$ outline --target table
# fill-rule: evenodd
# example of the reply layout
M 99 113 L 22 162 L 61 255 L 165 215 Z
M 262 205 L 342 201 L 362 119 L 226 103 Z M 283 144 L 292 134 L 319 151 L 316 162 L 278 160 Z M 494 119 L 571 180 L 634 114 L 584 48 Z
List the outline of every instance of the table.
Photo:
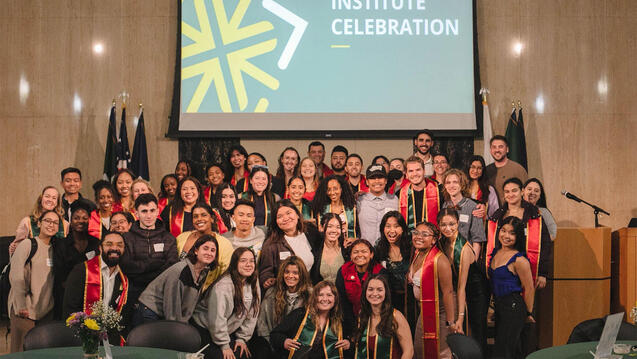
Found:
M 537 351 L 529 355 L 526 359 L 591 359 L 593 358 L 589 351 L 595 351 L 598 342 L 584 342 L 580 343 L 570 344 L 548 348 Z M 618 341 L 615 343 L 620 343 L 633 345 L 637 345 L 637 341 Z M 633 358 L 637 359 L 637 355 L 633 356 L 629 356 L 628 354 L 624 354 L 623 359 L 629 359 Z M 635 351 L 633 354 L 637 354 Z
M 144 359 L 171 358 L 178 359 L 178 351 L 153 348 L 125 346 L 126 347 L 112 347 L 113 359 L 122 359 L 127 358 Z M 83 359 L 83 353 L 81 347 L 64 347 L 60 348 L 53 348 L 41 349 L 9 354 L 2 356 L 2 358 L 18 358 L 41 359 L 56 358 Z M 104 349 L 100 346 L 100 356 L 103 357 Z

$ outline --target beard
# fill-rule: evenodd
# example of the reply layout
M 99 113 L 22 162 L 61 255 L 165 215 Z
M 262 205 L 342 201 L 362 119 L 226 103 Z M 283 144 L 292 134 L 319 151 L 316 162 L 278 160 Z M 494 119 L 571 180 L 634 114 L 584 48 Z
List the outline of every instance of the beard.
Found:
M 102 259 L 107 266 L 109 267 L 113 267 L 119 264 L 120 258 L 121 258 L 121 254 L 119 251 L 115 250 L 109 250 L 108 252 L 102 253 Z M 117 254 L 117 257 L 111 257 L 110 254 Z
M 333 171 L 337 171 L 339 172 L 344 170 L 345 166 L 343 163 L 343 165 L 337 164 L 333 164 L 332 167 Z M 336 167 L 339 166 L 341 167 Z

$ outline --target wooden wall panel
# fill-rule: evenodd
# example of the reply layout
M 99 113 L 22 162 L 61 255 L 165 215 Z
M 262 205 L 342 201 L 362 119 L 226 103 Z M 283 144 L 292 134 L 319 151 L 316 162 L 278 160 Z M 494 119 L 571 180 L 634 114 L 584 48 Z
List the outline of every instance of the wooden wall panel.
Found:
M 137 103 L 144 102 L 152 182 L 173 169 L 177 158 L 177 141 L 165 139 L 172 94 L 177 7 L 176 0 L 6 0 L 0 15 L 0 123 L 0 198 L 7 204 L 0 209 L 0 235 L 12 234 L 20 218 L 26 215 L 43 185 L 59 183 L 58 172 L 64 166 L 75 165 L 84 171 L 84 194 L 91 196 L 90 184 L 101 177 L 109 105 L 113 96 L 125 89 L 131 94 L 128 121 L 129 141 L 134 136 L 133 117 L 137 112 Z M 637 116 L 632 108 L 637 91 L 634 75 L 634 60 L 637 56 L 637 2 L 630 0 L 486 0 L 478 2 L 478 29 L 482 85 L 490 89 L 490 110 L 495 134 L 504 132 L 512 100 L 521 100 L 525 110 L 530 175 L 543 179 L 548 195 L 548 203 L 559 225 L 565 227 L 593 225 L 592 211 L 559 195 L 564 188 L 610 211 L 613 217 L 602 219 L 602 223 L 613 228 L 623 227 L 637 214 L 636 157 Z M 377 153 L 405 157 L 412 147 L 407 140 L 369 140 L 325 141 L 329 148 L 339 142 L 362 155 L 367 163 Z M 291 139 L 272 141 L 242 140 L 248 151 L 262 151 L 273 167 L 282 148 L 292 144 L 304 154 L 308 141 Z M 18 90 L 21 76 L 30 84 L 29 96 L 21 103 Z M 91 48 L 97 40 L 105 45 L 104 55 L 95 56 Z M 81 113 L 73 113 L 74 94 L 83 100 Z M 519 56 L 511 50 L 517 40 L 524 45 Z M 475 151 L 481 153 L 482 141 L 478 138 Z

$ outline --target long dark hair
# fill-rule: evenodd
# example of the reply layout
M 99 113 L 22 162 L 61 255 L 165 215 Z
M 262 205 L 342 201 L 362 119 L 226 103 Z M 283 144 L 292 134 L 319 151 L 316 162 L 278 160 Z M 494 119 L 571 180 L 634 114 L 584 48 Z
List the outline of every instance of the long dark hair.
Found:
M 178 183 L 179 181 L 177 177 L 174 173 L 169 173 L 171 174 L 166 174 L 162 179 L 160 183 L 160 189 L 158 194 L 158 198 L 168 198 L 168 195 L 165 190 L 164 185 L 166 179 L 171 178 L 172 178 Z
M 385 275 L 379 274 L 369 275 L 367 280 L 363 284 L 361 294 L 361 308 L 359 316 L 359 323 L 354 337 L 356 344 L 361 339 L 370 319 L 372 315 L 372 310 L 371 305 L 366 297 L 366 293 L 371 280 L 377 280 L 382 282 L 385 290 L 385 297 L 381 305 L 380 320 L 376 327 L 376 332 L 381 336 L 387 338 L 392 338 L 397 328 L 397 324 L 393 318 L 393 313 L 394 309 L 391 302 L 391 297 L 389 285 Z
M 483 157 L 479 155 L 475 155 L 471 157 L 471 158 L 466 169 L 465 168 L 465 172 L 470 184 L 472 180 L 470 176 L 469 171 L 471 164 L 476 161 L 480 162 L 482 168 L 482 172 L 481 176 L 477 179 L 479 188 L 483 195 L 481 203 L 487 203 L 489 194 L 489 187 L 488 180 L 486 174 L 486 165 L 485 161 Z
M 369 262 L 367 266 L 367 272 L 373 273 L 372 272 L 373 268 L 378 262 L 375 249 L 374 248 L 371 244 L 371 243 L 364 239 L 358 239 L 353 242 L 352 243 L 349 248 L 349 252 L 351 253 L 355 246 L 361 244 L 365 245 L 369 249 L 371 254 L 373 255 Z
M 380 238 L 376 246 L 376 253 L 378 261 L 388 260 L 389 256 L 390 244 L 384 232 L 384 228 L 390 218 L 394 218 L 402 229 L 402 234 L 399 239 L 397 244 L 400 249 L 401 255 L 403 257 L 403 261 L 409 260 L 412 247 L 410 237 L 410 233 L 407 225 L 399 211 L 390 211 L 385 214 L 382 219 L 380 225 Z
M 131 177 L 131 181 L 135 180 L 135 175 L 131 170 L 124 168 L 123 168 L 118 170 L 118 171 L 114 176 L 112 180 L 112 184 L 114 191 L 114 196 L 115 194 L 114 201 L 117 202 L 121 202 L 121 197 L 117 189 L 117 181 L 120 176 L 124 173 L 128 173 Z M 132 182 L 131 183 L 130 195 L 131 201 L 133 197 L 132 190 Z
M 311 279 L 304 263 L 300 257 L 294 256 L 290 256 L 281 263 L 277 276 L 274 288 L 275 288 L 274 314 L 275 322 L 278 325 L 286 314 L 285 311 L 287 304 L 286 296 L 289 289 L 284 280 L 285 270 L 287 267 L 293 265 L 297 267 L 299 275 L 299 282 L 297 285 L 297 292 L 302 300 L 305 307 L 308 305 L 311 291 Z
M 540 207 L 547 208 L 546 199 L 546 197 L 543 185 L 539 179 L 537 178 L 530 178 L 524 183 L 523 188 L 523 189 L 527 187 L 527 185 L 533 182 L 537 183 L 540 189 L 540 196 L 536 204 L 534 204 L 538 207 Z
M 498 227 L 496 234 L 496 239 L 495 248 L 493 254 L 502 247 L 502 246 L 499 240 L 499 234 L 502 227 L 506 224 L 512 225 L 516 239 L 514 247 L 516 250 L 526 256 L 526 244 L 525 225 L 523 221 L 518 218 L 514 216 L 508 216 L 502 220 Z
M 345 237 L 345 232 L 341 229 L 343 229 L 342 225 L 343 223 L 339 215 L 334 213 L 327 213 L 320 218 L 321 222 L 320 225 L 322 226 L 326 226 L 332 219 L 336 219 L 338 221 L 339 227 L 341 230 L 341 234 L 338 239 L 339 246 L 343 249 L 343 245 Z M 323 244 L 325 241 L 325 229 L 323 229 Z
M 217 239 L 211 235 L 203 235 L 197 239 L 185 257 L 193 264 L 197 264 L 197 256 L 194 252 L 207 242 L 211 242 L 214 243 L 216 250 L 215 259 L 208 266 L 209 270 L 214 270 L 218 265 L 219 251 L 219 247 Z
M 211 200 L 212 206 L 217 209 L 225 225 L 229 230 L 232 228 L 231 221 L 232 209 L 228 211 L 224 209 L 221 203 L 223 189 L 224 190 L 228 188 L 231 189 L 234 194 L 235 198 L 235 203 L 238 199 L 238 196 L 235 187 L 231 184 L 227 182 L 223 182 L 223 183 L 219 185 Z
M 300 162 L 301 160 L 300 156 L 297 150 L 293 147 L 286 147 L 281 153 L 278 159 L 278 167 L 275 175 L 276 177 L 285 178 L 284 172 L 284 168 L 282 162 L 285 152 L 290 151 L 294 151 L 294 152 L 297 156 L 297 163 L 293 170 L 293 175 L 298 175 L 299 173 Z
M 244 315 L 247 316 L 252 312 L 252 317 L 256 317 L 258 315 L 260 303 L 260 299 L 257 291 L 258 281 L 258 276 L 256 264 L 256 256 L 250 247 L 239 247 L 232 254 L 229 266 L 223 276 L 229 275 L 233 283 L 234 290 L 233 297 L 234 308 L 233 309 L 233 313 L 240 317 Z M 255 261 L 255 269 L 252 275 L 245 279 L 245 283 L 250 284 L 252 295 L 252 301 L 251 306 L 249 309 L 244 306 L 243 299 L 243 287 L 244 281 L 238 271 L 238 265 L 240 257 L 246 252 L 251 252 Z
M 297 232 L 301 233 L 305 233 L 305 227 L 302 215 L 299 211 L 297 207 L 288 199 L 283 199 L 275 204 L 272 209 L 271 214 L 272 218 L 268 226 L 268 230 L 267 241 L 283 241 L 285 233 L 280 228 L 276 220 L 278 211 L 282 208 L 285 207 L 293 209 L 299 218 L 296 226 Z
M 258 172 L 262 172 L 266 174 L 267 180 L 267 184 L 265 189 L 263 193 L 264 198 L 266 199 L 267 203 L 271 204 L 275 203 L 275 198 L 270 188 L 271 186 L 271 176 L 267 168 L 268 167 L 258 166 L 254 165 L 252 169 L 249 176 L 250 181 L 247 192 L 250 200 L 254 202 L 257 195 L 253 188 L 251 181 Z
M 211 217 L 212 222 L 211 224 L 211 228 L 213 232 L 218 232 L 217 219 L 217 218 L 212 208 L 207 204 L 203 202 L 197 202 L 192 208 L 192 213 L 194 214 L 194 210 L 200 208 L 205 210 Z M 193 222 L 193 226 L 194 228 L 194 224 Z M 194 219 L 194 215 L 193 216 Z
M 187 176 L 182 179 L 178 184 L 174 200 L 172 201 L 170 205 L 172 209 L 173 213 L 178 213 L 184 211 L 185 204 L 181 196 L 181 191 L 183 184 L 187 181 L 192 181 L 197 189 L 198 195 L 196 202 L 198 203 L 203 201 L 202 187 L 199 181 L 195 178 L 191 176 Z
M 227 154 L 225 164 L 226 168 L 225 169 L 225 179 L 227 182 L 231 182 L 235 169 L 232 164 L 230 160 L 234 151 L 237 151 L 244 156 L 245 160 L 244 161 L 244 170 L 247 171 L 247 160 L 248 154 L 245 148 L 241 144 L 236 144 L 231 147 Z
M 341 188 L 341 200 L 345 209 L 353 209 L 355 205 L 355 200 L 350 186 L 343 177 L 335 175 L 331 175 L 321 180 L 321 181 L 317 189 L 313 202 L 313 209 L 315 214 L 323 214 L 325 207 L 331 203 L 331 201 L 327 193 L 328 183 L 332 180 L 337 180 Z

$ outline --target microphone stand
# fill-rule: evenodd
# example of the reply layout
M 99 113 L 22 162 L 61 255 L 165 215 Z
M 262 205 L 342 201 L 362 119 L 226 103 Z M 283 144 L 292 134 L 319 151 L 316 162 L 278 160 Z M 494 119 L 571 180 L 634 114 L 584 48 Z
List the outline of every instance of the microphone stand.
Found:
M 600 212 L 609 216 L 610 216 L 610 213 L 599 207 L 584 200 L 580 199 L 580 201 L 591 207 L 594 211 L 595 219 L 595 226 L 596 228 L 600 227 L 599 222 L 599 216 Z

